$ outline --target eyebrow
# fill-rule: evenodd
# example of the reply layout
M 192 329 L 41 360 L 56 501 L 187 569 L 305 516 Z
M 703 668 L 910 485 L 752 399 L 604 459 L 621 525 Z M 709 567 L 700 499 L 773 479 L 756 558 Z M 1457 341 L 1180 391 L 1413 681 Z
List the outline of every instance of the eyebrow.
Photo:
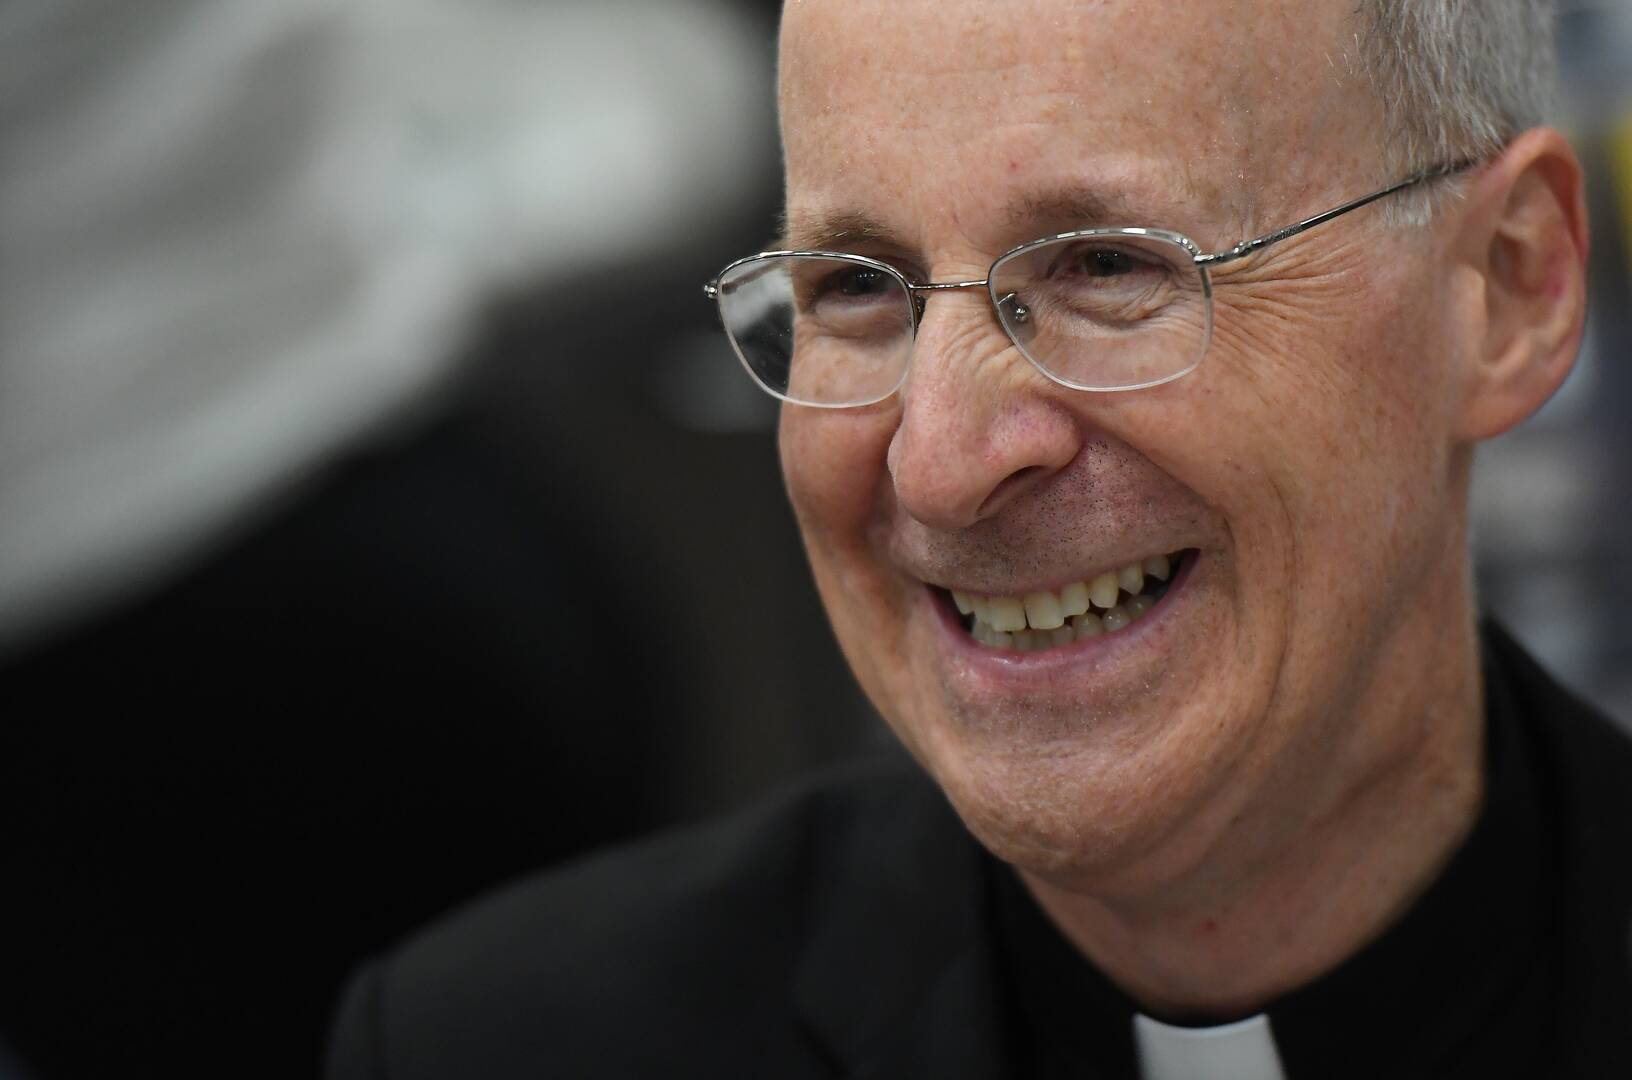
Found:
M 1066 187 L 1028 194 L 1015 198 L 999 213 L 998 220 L 1010 231 L 1030 222 L 1073 228 L 1134 225 L 1140 221 L 1140 215 L 1130 212 L 1128 201 L 1121 196 L 1080 187 Z M 782 214 L 774 247 L 783 250 L 838 250 L 861 242 L 882 243 L 904 248 L 908 246 L 892 228 L 864 212 L 848 210 L 828 213 Z
M 1021 196 L 1011 201 L 1004 212 L 1005 222 L 1012 227 L 1032 222 L 1066 224 L 1078 228 L 1136 224 L 1136 215 L 1130 213 L 1127 201 L 1118 195 L 1077 187 L 1067 187 Z
M 808 250 L 819 251 L 834 250 L 859 241 L 901 243 L 892 229 L 866 214 L 856 211 L 841 212 L 791 216 L 784 211 L 780 222 L 775 247 L 785 250 Z

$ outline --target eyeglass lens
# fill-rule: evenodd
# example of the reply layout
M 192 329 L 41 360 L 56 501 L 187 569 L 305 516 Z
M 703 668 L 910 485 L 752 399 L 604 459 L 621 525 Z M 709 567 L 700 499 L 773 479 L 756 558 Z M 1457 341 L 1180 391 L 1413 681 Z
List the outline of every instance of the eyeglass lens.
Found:
M 990 287 L 1001 323 L 1017 346 L 1044 373 L 1067 386 L 1091 390 L 1117 390 L 1151 385 L 1186 373 L 1198 364 L 1210 337 L 1210 305 L 1202 272 L 1183 245 L 1156 237 L 1116 234 L 1063 239 L 1028 246 L 1006 257 L 993 268 Z
M 1027 358 L 1054 380 L 1079 389 L 1126 389 L 1166 381 L 1194 368 L 1207 347 L 1211 313 L 1204 278 L 1185 246 L 1156 237 L 1118 234 L 1054 240 L 1021 248 L 994 266 L 989 288 L 1001 325 Z M 742 263 L 720 278 L 720 312 L 733 345 L 753 378 L 774 395 L 798 403 L 832 406 L 867 404 L 889 396 L 904 379 L 914 346 L 914 297 L 894 274 L 841 255 L 767 256 Z
M 838 256 L 773 256 L 744 262 L 720 278 L 721 317 L 741 359 L 755 380 L 775 395 L 798 403 L 828 405 L 866 404 L 887 397 L 899 385 L 912 351 L 914 313 L 910 294 L 898 278 L 873 266 Z

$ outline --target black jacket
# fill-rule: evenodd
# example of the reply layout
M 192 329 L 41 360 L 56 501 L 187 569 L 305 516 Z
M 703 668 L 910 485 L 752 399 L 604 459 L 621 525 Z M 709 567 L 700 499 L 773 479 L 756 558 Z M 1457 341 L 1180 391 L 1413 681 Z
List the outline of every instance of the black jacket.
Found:
M 502 1080 L 545 1077 L 996 1077 L 1013 1075 L 1013 1012 L 988 908 L 989 862 L 931 783 L 909 763 L 889 762 L 860 768 L 728 821 L 663 837 L 518 884 L 453 915 L 360 972 L 345 996 L 331 1049 L 331 1080 Z M 1499 666 L 1523 719 L 1525 753 L 1545 799 L 1557 885 L 1549 891 L 1562 929 L 1549 983 L 1557 1015 L 1546 1019 L 1552 1077 L 1632 1077 L 1632 741 L 1558 687 L 1499 631 L 1488 631 L 1486 664 Z M 1395 1076 L 1418 1075 L 1403 1061 Z

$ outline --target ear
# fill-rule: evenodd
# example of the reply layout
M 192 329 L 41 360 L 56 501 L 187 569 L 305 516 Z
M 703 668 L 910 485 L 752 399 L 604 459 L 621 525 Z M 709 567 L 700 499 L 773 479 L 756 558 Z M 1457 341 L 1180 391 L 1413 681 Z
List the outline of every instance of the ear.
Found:
M 1457 421 L 1458 436 L 1469 442 L 1497 436 L 1529 416 L 1551 396 L 1572 369 L 1583 331 L 1586 299 L 1587 222 L 1581 165 L 1564 137 L 1555 130 L 1538 127 L 1521 135 L 1472 182 L 1453 244 L 1457 260 L 1476 275 L 1483 289 L 1483 318 L 1470 321 L 1477 339 L 1468 342 Z

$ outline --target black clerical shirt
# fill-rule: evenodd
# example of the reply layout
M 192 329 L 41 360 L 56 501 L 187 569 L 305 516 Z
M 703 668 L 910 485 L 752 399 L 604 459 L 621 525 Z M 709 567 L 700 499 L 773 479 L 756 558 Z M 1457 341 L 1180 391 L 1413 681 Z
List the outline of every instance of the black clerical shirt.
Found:
M 1265 1009 L 1287 1078 L 1317 1077 L 1329 1080 L 1423 1077 L 1539 1078 L 1555 1075 L 1562 938 L 1556 792 L 1549 792 L 1539 766 L 1547 754 L 1529 738 L 1511 679 L 1498 658 L 1486 651 L 1488 788 L 1482 815 L 1446 870 L 1398 924 L 1334 971 Z M 1138 1080 L 1132 1021 L 1138 1008 L 1077 952 L 1052 925 L 1006 865 L 987 859 L 993 929 L 999 944 L 1017 1075 L 1038 1080 Z M 1207 1023 L 1223 1023 L 1241 1017 L 1217 1017 Z
M 664 836 L 520 882 L 451 915 L 361 970 L 344 1002 L 330 1059 L 331 1080 L 536 1080 L 537 1076 L 893 1080 L 931 1076 L 939 1080 L 1138 1080 L 1132 1004 L 1062 939 L 1010 872 L 980 848 L 921 769 L 896 759 L 850 769 L 724 821 Z M 1390 931 L 1325 977 L 1272 1004 L 1267 1011 L 1286 1080 L 1632 1079 L 1632 740 L 1558 687 L 1497 628 L 1485 627 L 1489 781 L 1481 817 L 1442 875 Z

